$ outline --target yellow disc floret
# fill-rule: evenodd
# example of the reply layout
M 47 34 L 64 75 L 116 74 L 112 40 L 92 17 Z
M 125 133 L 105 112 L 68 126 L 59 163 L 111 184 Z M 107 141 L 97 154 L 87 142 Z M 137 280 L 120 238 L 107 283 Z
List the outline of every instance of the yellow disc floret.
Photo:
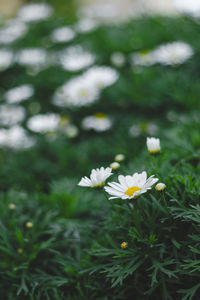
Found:
M 125 193 L 127 195 L 130 197 L 133 196 L 134 193 L 141 190 L 142 189 L 136 186 L 134 186 L 129 188 L 128 188 Z
M 82 97 L 86 97 L 87 95 L 87 91 L 85 90 L 81 90 L 80 94 Z
M 98 119 L 102 119 L 106 118 L 106 114 L 102 113 L 97 113 L 93 116 L 96 116 L 94 117 Z
M 104 180 L 103 182 L 102 182 L 99 184 L 91 187 L 96 188 L 102 188 L 105 184 Z

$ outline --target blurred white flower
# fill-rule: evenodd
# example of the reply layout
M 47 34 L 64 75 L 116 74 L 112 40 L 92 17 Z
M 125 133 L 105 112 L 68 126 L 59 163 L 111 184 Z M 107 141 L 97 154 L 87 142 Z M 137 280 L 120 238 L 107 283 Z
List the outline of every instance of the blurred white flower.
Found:
M 199 17 L 200 15 L 200 1 L 198 0 L 189 0 L 191 1 L 185 0 L 174 0 L 174 4 L 177 11 L 183 13 L 188 14 L 194 17 Z
M 156 63 L 157 61 L 156 62 L 156 57 L 153 51 L 152 52 L 148 51 L 144 50 L 146 51 L 141 51 L 137 53 L 132 54 L 131 57 L 131 61 L 133 65 L 146 66 L 150 66 Z
M 156 154 L 160 152 L 161 150 L 160 143 L 160 139 L 158 138 L 150 137 L 152 138 L 147 137 L 147 142 L 146 140 L 147 148 L 150 154 Z
M 98 27 L 98 22 L 97 24 L 96 20 L 89 18 L 83 18 L 81 19 L 75 24 L 75 28 L 77 32 L 81 33 L 85 33 L 90 32 L 94 30 Z
M 41 48 L 25 48 L 27 49 L 23 49 L 18 52 L 16 58 L 17 63 L 25 66 L 29 66 L 32 67 L 37 66 L 42 67 L 46 64 L 47 58 L 47 54 L 45 50 Z
M 163 183 L 158 183 L 155 187 L 156 190 L 159 191 L 163 191 L 166 187 L 167 186 Z
M 118 23 L 127 19 L 133 16 L 134 8 L 131 2 L 133 1 L 128 1 L 129 5 L 126 5 L 126 2 L 122 4 L 122 1 L 104 0 L 106 1 L 86 1 L 85 5 L 81 6 L 78 11 L 78 14 L 87 18 L 90 18 L 98 21 L 104 23 L 112 23 L 114 22 L 118 24 Z
M 144 133 L 144 134 L 149 133 L 147 134 L 153 135 L 157 133 L 158 131 L 158 126 L 156 124 L 150 123 L 142 122 L 138 125 L 135 125 L 131 126 L 129 130 L 129 134 L 133 137 L 137 137 Z
M 23 107 L 19 106 L 5 104 L 1 104 L 3 105 L 0 105 L 0 125 L 3 126 L 11 126 L 21 122 L 24 120 L 25 116 L 26 115 L 25 110 Z
M 80 186 L 87 187 L 98 188 L 104 186 L 105 182 L 112 174 L 112 169 L 108 167 L 109 168 L 100 167 L 102 168 L 93 169 L 90 175 L 90 178 L 86 177 L 86 176 L 82 178 L 78 185 Z
M 181 41 L 177 41 L 177 42 L 168 43 L 160 46 L 156 48 L 153 52 L 157 62 L 164 65 L 174 65 L 183 63 L 187 60 L 194 54 L 194 50 L 193 49 L 190 45 L 186 43 Z
M 53 113 L 49 113 L 45 114 L 39 114 L 34 116 L 29 119 L 27 123 L 27 127 L 32 131 L 36 132 L 43 133 L 53 132 L 59 128 L 60 119 L 60 115 Z
M 52 15 L 53 11 L 52 7 L 49 5 L 45 3 L 29 3 L 31 4 L 27 4 L 21 7 L 18 12 L 18 19 L 23 21 L 26 22 L 35 22 L 47 19 L 48 18 Z
M 117 67 L 121 67 L 124 66 L 124 65 L 126 61 L 124 54 L 119 52 L 116 52 L 112 54 L 110 58 L 112 64 Z
M 104 88 L 111 85 L 115 83 L 119 77 L 119 76 L 118 72 L 114 69 L 110 67 L 104 66 L 94 66 L 89 69 L 83 74 L 84 78 L 99 89 Z
M 33 86 L 29 84 L 25 84 L 25 85 L 18 86 L 7 91 L 4 96 L 7 102 L 10 103 L 18 103 L 29 98 L 33 96 L 34 92 Z
M 120 162 L 125 160 L 125 155 L 123 154 L 117 154 L 114 159 L 115 159 L 116 162 Z
M 12 51 L 5 49 L 0 49 L 0 71 L 3 71 L 12 65 L 14 56 Z
M 93 64 L 95 60 L 95 55 L 87 51 L 83 50 L 84 49 L 80 46 L 78 45 L 74 46 L 69 47 L 60 54 L 60 62 L 63 68 L 64 69 L 70 71 L 78 71 L 83 69 Z
M 129 132 L 130 136 L 134 137 L 138 137 L 141 133 L 141 129 L 139 125 L 134 125 L 130 127 Z
M 157 178 L 153 178 L 155 175 L 150 176 L 147 180 L 147 174 L 145 171 L 141 173 L 134 173 L 131 177 L 130 175 L 126 176 L 120 175 L 118 177 L 119 183 L 115 182 L 109 182 L 107 187 L 106 185 L 105 187 L 105 191 L 113 197 L 108 198 L 111 199 L 120 198 L 124 200 L 127 199 L 133 199 L 139 197 L 139 195 L 143 194 L 143 193 L 147 192 L 147 190 L 151 189 L 153 184 L 155 184 L 158 180 Z
M 118 162 L 114 162 L 110 164 L 110 168 L 113 170 L 116 170 L 120 168 L 120 164 Z
M 79 76 L 72 79 L 66 83 L 60 88 L 58 89 L 53 98 L 53 102 L 54 104 L 62 107 L 85 106 L 89 105 L 98 100 L 99 93 L 98 89 L 91 84 L 91 83 L 81 76 Z
M 9 44 L 24 36 L 26 33 L 28 29 L 27 25 L 25 23 L 21 22 L 16 19 L 12 19 L 14 20 L 8 20 L 5 25 L 4 27 L 0 28 L 0 44 Z
M 35 139 L 27 135 L 26 131 L 23 128 L 19 126 L 14 126 L 8 129 L 0 129 L 0 147 L 7 147 L 15 149 L 25 149 L 31 147 L 35 144 Z
M 98 113 L 92 116 L 88 116 L 84 118 L 82 122 L 82 126 L 85 130 L 89 130 L 92 129 L 98 132 L 101 132 L 109 130 L 111 127 L 113 122 L 112 121 L 106 114 L 100 113 Z
M 76 34 L 75 33 L 71 28 L 67 26 L 63 26 L 63 27 L 58 28 L 53 31 L 51 35 L 51 40 L 56 43 L 62 43 L 70 41 L 74 38 Z

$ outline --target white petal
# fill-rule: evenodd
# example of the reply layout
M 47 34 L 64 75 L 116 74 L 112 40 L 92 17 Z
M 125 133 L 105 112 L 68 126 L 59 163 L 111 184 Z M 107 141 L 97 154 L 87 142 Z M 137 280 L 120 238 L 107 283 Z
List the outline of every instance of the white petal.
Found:
M 106 192 L 110 194 L 111 195 L 120 197 L 125 193 L 121 192 L 120 192 L 110 187 L 106 186 L 104 187 L 106 188 L 104 188 Z
M 109 186 L 121 192 L 124 192 L 125 191 L 123 187 L 118 183 L 114 182 L 110 182 L 112 183 L 108 183 Z
M 133 186 L 134 184 L 133 177 L 129 175 L 125 177 L 125 178 L 127 185 L 129 188 Z
M 85 177 L 86 178 L 82 178 L 80 182 L 77 184 L 80 186 L 91 186 L 91 180 L 90 182 L 89 178 Z
M 125 176 L 121 175 L 120 176 L 119 174 L 118 179 L 121 185 L 127 189 L 128 189 L 128 186 L 126 182 Z

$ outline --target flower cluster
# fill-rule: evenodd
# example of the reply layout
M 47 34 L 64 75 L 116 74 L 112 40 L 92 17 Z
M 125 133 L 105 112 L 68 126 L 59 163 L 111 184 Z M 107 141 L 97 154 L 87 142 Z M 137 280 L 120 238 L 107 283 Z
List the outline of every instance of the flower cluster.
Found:
M 103 88 L 107 87 L 115 83 L 119 76 L 117 71 L 112 68 L 108 67 L 101 66 L 95 66 L 90 68 L 80 76 L 75 77 L 68 81 L 61 87 L 56 91 L 53 97 L 53 103 L 58 106 L 65 107 L 87 106 L 90 105 L 98 100 L 100 92 Z
M 110 195 L 109 199 L 113 199 L 120 198 L 123 200 L 129 199 L 136 199 L 141 195 L 145 193 L 152 188 L 152 187 L 159 179 L 152 175 L 148 178 L 145 170 L 141 173 L 134 173 L 131 175 L 118 175 L 118 182 L 110 182 L 104 187 L 105 191 Z M 91 173 L 90 178 L 86 177 L 82 178 L 78 185 L 82 186 L 95 188 L 104 186 L 107 179 L 112 175 L 113 175 L 112 170 L 118 169 L 121 165 L 116 161 L 120 161 L 124 160 L 124 154 L 118 154 L 115 158 L 115 162 L 112 163 L 109 168 L 104 169 L 103 167 L 97 169 L 93 169 Z M 160 152 L 160 140 L 155 138 L 147 138 L 147 147 L 149 152 L 154 154 Z M 166 186 L 164 183 L 158 183 L 155 188 L 158 191 L 163 191 Z
M 181 64 L 188 60 L 194 53 L 194 51 L 192 47 L 188 44 L 184 42 L 180 41 L 176 41 L 176 42 L 169 43 L 158 46 L 158 47 L 151 51 L 141 51 L 132 55 L 131 58 L 133 65 L 150 66 L 157 63 L 164 65 L 174 65 Z

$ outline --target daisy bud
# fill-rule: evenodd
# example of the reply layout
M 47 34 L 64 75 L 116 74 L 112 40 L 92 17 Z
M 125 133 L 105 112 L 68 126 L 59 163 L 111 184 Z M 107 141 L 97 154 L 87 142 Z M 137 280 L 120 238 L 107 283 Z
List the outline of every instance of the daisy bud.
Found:
M 31 222 L 26 222 L 25 226 L 28 228 L 32 228 L 33 227 L 33 223 Z
M 121 244 L 121 248 L 124 249 L 126 249 L 128 247 L 128 243 L 126 242 L 122 242 Z
M 110 59 L 111 59 L 112 64 L 116 66 L 116 67 L 120 67 L 124 66 L 124 65 L 126 61 L 125 57 L 122 53 L 118 52 L 116 52 L 112 54 Z
M 22 252 L 24 251 L 20 248 L 16 250 L 18 251 L 17 252 L 20 254 L 24 253 Z
M 75 125 L 69 124 L 65 129 L 65 133 L 68 138 L 74 138 L 79 134 L 79 130 L 78 129 Z
M 9 207 L 10 210 L 15 210 L 16 208 L 15 204 L 11 203 L 10 203 L 8 207 Z
M 156 190 L 159 191 L 163 191 L 166 187 L 167 186 L 163 183 L 158 183 L 155 187 Z
M 151 138 L 147 137 L 147 142 L 146 140 L 147 148 L 150 154 L 156 154 L 160 152 L 161 150 L 160 143 L 160 139 L 158 138 L 151 137 L 153 138 Z
M 118 162 L 114 162 L 110 164 L 110 168 L 113 170 L 119 169 L 120 168 L 120 164 Z
M 121 154 L 117 154 L 115 157 L 115 161 L 118 162 L 120 162 L 124 160 L 125 159 L 125 155 Z

